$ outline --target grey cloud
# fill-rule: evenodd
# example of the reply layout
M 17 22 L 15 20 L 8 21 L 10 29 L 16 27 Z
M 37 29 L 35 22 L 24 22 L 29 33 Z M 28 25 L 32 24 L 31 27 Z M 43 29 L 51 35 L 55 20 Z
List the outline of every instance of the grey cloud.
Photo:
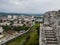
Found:
M 58 4 L 60 4 L 60 0 L 0 0 L 0 12 L 3 11 L 8 12 L 12 12 L 25 13 L 43 13 L 47 11 L 53 10 L 57 10 L 60 9 L 60 5 Z

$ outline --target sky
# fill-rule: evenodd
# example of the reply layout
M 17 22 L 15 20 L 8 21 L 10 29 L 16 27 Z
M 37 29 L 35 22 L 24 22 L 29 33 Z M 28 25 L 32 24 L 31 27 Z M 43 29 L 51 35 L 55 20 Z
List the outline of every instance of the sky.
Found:
M 48 12 L 46 11 L 59 10 L 60 8 L 60 0 L 0 0 L 0 12 L 4 12 L 13 13 L 27 13 L 38 14 Z

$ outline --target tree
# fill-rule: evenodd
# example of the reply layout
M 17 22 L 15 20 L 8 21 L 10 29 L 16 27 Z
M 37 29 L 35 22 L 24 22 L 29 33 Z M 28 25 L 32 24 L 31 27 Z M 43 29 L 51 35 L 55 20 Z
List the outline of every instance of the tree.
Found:
M 10 21 L 10 25 L 11 25 L 15 22 L 12 21 Z
M 5 26 L 3 26 L 4 31 L 12 30 L 11 29 L 11 27 L 7 25 Z

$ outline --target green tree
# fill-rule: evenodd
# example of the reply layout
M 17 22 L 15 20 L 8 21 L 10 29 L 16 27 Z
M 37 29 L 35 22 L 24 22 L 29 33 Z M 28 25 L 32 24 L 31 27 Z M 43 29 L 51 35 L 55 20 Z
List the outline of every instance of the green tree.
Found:
M 4 31 L 12 30 L 11 29 L 11 27 L 7 25 L 5 26 L 3 26 Z

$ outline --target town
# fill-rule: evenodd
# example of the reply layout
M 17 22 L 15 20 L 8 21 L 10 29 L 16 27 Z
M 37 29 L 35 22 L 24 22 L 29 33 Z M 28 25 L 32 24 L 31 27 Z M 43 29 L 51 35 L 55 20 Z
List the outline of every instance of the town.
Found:
M 60 45 L 60 6 L 59 3 L 60 5 L 60 0 L 0 0 L 0 45 Z
M 4 44 L 9 41 L 17 37 L 19 37 L 19 36 L 24 34 L 28 32 L 33 25 L 35 25 L 36 22 L 43 22 L 43 16 L 37 17 L 39 16 L 29 16 L 19 15 L 21 16 L 13 15 L 9 15 L 7 16 L 0 16 L 0 45 Z M 39 19 L 40 18 L 42 19 Z

